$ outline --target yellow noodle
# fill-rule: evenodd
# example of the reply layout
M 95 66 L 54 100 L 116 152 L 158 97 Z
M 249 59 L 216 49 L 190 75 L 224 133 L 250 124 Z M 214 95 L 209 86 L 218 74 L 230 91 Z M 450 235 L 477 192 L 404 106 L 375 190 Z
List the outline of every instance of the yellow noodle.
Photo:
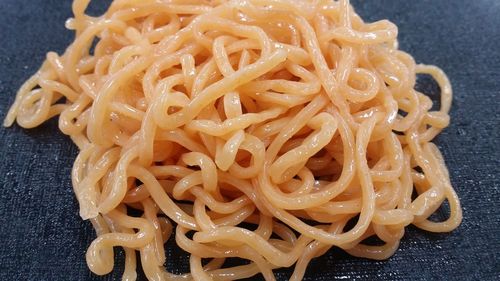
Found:
M 113 246 L 122 246 L 126 252 L 123 280 L 136 280 L 136 251 L 140 252 L 142 268 L 148 280 L 238 280 L 260 274 L 267 280 L 274 280 L 273 268 L 296 266 L 290 280 L 302 280 L 311 259 L 321 256 L 333 246 L 340 247 L 352 255 L 374 259 L 386 259 L 396 251 L 407 225 L 412 224 L 427 231 L 446 232 L 456 228 L 462 219 L 459 199 L 451 184 L 443 156 L 431 140 L 449 125 L 453 89 L 444 72 L 435 66 L 417 65 L 411 56 L 397 49 L 397 26 L 386 20 L 365 24 L 346 0 L 223 0 L 155 1 L 115 0 L 103 15 L 94 17 L 84 14 L 90 0 L 73 0 L 74 17 L 65 24 L 76 33 L 75 40 L 61 56 L 50 52 L 39 70 L 20 88 L 3 126 L 10 126 L 15 122 L 26 128 L 32 128 L 59 114 L 60 131 L 72 138 L 80 151 L 73 165 L 72 182 L 82 218 L 91 220 L 97 236 L 88 249 L 86 257 L 90 271 L 100 275 L 109 273 L 114 267 Z M 179 275 L 166 272 L 164 245 L 174 230 L 177 245 L 190 254 L 190 273 Z M 432 100 L 414 89 L 417 74 L 430 74 L 441 88 L 441 109 L 431 112 Z M 441 223 L 429 220 L 446 199 L 450 207 L 450 217 Z M 232 256 L 250 261 L 247 265 L 223 268 L 225 259 Z M 362 241 L 374 235 L 385 243 L 381 246 L 368 246 Z M 142 211 L 140 218 L 126 215 L 131 208 Z M 348 232 L 343 228 L 356 217 L 355 225 Z M 91 44 L 97 37 L 97 43 L 91 52 Z M 203 267 L 202 259 L 212 259 Z M 194 231 L 192 240 L 186 235 Z M 414 190 L 419 195 L 412 200 Z

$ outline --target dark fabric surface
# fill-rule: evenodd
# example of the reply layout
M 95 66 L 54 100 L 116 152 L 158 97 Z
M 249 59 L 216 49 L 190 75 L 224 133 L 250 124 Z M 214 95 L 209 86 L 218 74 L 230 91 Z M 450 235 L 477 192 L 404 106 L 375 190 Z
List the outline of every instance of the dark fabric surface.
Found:
M 313 260 L 309 267 L 305 280 L 500 280 L 500 217 L 498 207 L 500 196 L 499 152 L 500 100 L 500 1 L 496 0 L 443 0 L 405 1 L 401 0 L 367 1 L 352 1 L 359 13 L 367 20 L 390 19 L 399 26 L 400 47 L 413 55 L 418 62 L 435 64 L 443 68 L 451 79 L 455 95 L 451 112 L 451 125 L 434 141 L 442 150 L 450 172 L 451 180 L 461 200 L 464 213 L 464 221 L 458 229 L 448 234 L 434 234 L 409 227 L 396 254 L 387 261 L 374 261 L 352 257 L 337 249 L 330 250 L 325 256 Z M 0 129 L 0 173 L 1 177 L 0 210 L 0 280 L 119 280 L 123 269 L 123 256 L 118 250 L 115 270 L 104 278 L 90 274 L 85 261 L 85 250 L 95 236 L 90 223 L 81 221 L 78 215 L 78 207 L 72 191 L 70 172 L 77 150 L 70 140 L 58 131 L 57 123 L 54 119 L 36 129 L 26 130 L 17 127 Z M 64 22 L 71 14 L 71 2 L 67 0 L 2 0 L 0 4 L 0 115 L 3 119 L 18 87 L 39 67 L 47 51 L 54 50 L 61 53 L 72 40 L 72 33 L 64 29 Z M 166 267 L 173 272 L 186 272 L 188 268 L 187 255 L 170 243 L 167 247 L 168 259 Z M 425 78 L 419 79 L 419 88 L 437 99 L 437 88 L 432 80 Z M 103 10 L 109 1 L 92 1 L 91 13 L 95 14 Z M 289 278 L 290 269 L 276 270 L 279 281 Z M 447 207 L 437 213 L 436 218 L 446 218 Z

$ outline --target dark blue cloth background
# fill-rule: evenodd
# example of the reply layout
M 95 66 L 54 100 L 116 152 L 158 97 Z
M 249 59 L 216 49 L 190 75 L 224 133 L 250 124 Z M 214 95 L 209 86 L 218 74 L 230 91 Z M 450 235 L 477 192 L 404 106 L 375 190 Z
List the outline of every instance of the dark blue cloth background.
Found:
M 451 180 L 461 200 L 464 213 L 464 221 L 458 229 L 448 234 L 434 234 L 409 227 L 396 254 L 387 261 L 374 261 L 351 257 L 337 249 L 330 250 L 325 256 L 313 260 L 309 267 L 305 280 L 491 280 L 500 280 L 500 217 L 498 208 L 500 196 L 499 152 L 500 102 L 500 0 L 426 0 L 416 1 L 388 0 L 366 1 L 352 1 L 359 13 L 368 21 L 388 18 L 399 26 L 400 47 L 413 55 L 418 62 L 435 64 L 443 68 L 451 79 L 455 95 L 451 112 L 451 124 L 435 141 L 442 151 L 450 171 Z M 60 132 L 54 119 L 36 129 L 24 130 L 17 126 L 0 131 L 0 280 L 119 280 L 123 269 L 123 254 L 118 250 L 115 271 L 104 277 L 98 277 L 90 273 L 85 263 L 85 250 L 95 236 L 90 223 L 81 221 L 78 215 L 78 207 L 72 191 L 70 170 L 78 149 Z M 4 117 L 18 87 L 39 67 L 47 51 L 54 50 L 61 53 L 72 40 L 73 34 L 64 29 L 64 22 L 71 14 L 71 0 L 2 0 L 0 6 L 0 118 Z M 165 267 L 174 272 L 188 272 L 188 256 L 170 243 L 167 247 L 168 261 Z M 425 78 L 419 79 L 419 89 L 429 93 L 435 101 L 438 97 L 438 89 L 433 81 Z M 90 12 L 96 14 L 104 10 L 109 1 L 92 1 Z M 287 280 L 291 269 L 276 270 L 278 280 Z M 446 207 L 437 212 L 436 218 L 445 218 Z M 140 272 L 140 280 L 145 278 Z

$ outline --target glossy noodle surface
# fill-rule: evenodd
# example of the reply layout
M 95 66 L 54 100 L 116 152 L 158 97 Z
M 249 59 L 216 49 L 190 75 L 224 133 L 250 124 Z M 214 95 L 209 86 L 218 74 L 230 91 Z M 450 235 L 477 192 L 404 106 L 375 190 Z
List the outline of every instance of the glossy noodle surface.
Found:
M 92 222 L 98 237 L 88 247 L 86 258 L 90 270 L 99 276 L 112 272 L 114 265 L 113 246 L 123 247 L 126 256 L 123 280 L 136 280 L 137 251 L 145 274 L 149 280 L 236 280 L 260 274 L 267 280 L 274 280 L 273 268 L 295 267 L 290 280 L 301 280 L 311 259 L 320 256 L 332 247 L 340 247 L 352 255 L 374 259 L 386 259 L 396 251 L 409 223 L 431 232 L 449 232 L 460 224 L 462 217 L 460 202 L 451 184 L 444 159 L 432 139 L 449 124 L 452 89 L 446 75 L 436 66 L 417 65 L 410 55 L 398 49 L 396 25 L 386 20 L 366 24 L 355 12 L 349 1 L 314 0 L 154 1 L 115 0 L 103 15 L 94 17 L 84 14 L 90 0 L 74 0 L 73 16 L 65 25 L 77 35 L 63 55 L 50 52 L 40 69 L 21 87 L 3 125 L 9 126 L 16 122 L 22 127 L 32 128 L 55 116 L 59 116 L 59 128 L 81 149 L 72 170 L 73 188 L 79 203 L 81 217 Z M 164 244 L 174 232 L 177 245 L 190 254 L 190 274 L 176 275 L 165 271 Z M 431 74 L 441 88 L 440 110 L 432 111 L 432 100 L 415 89 L 416 74 Z M 450 207 L 449 219 L 439 223 L 428 219 L 447 200 Z M 224 268 L 224 259 L 233 257 L 249 260 L 246 265 Z M 364 242 L 374 237 L 380 240 L 379 247 Z

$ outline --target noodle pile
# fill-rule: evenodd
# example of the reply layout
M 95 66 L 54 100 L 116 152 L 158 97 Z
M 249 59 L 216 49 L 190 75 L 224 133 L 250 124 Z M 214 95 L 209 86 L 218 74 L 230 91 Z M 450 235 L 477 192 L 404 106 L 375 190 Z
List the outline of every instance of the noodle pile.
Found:
M 235 280 L 261 274 L 267 280 L 274 280 L 272 269 L 295 266 L 290 280 L 301 280 L 311 259 L 320 256 L 333 246 L 340 247 L 352 255 L 374 259 L 386 259 L 396 251 L 406 226 L 410 224 L 431 232 L 448 232 L 457 227 L 462 218 L 459 200 L 450 183 L 448 172 L 440 152 L 431 141 L 448 123 L 452 92 L 447 76 L 435 66 L 416 65 L 411 56 L 397 49 L 397 26 L 386 20 L 365 24 L 346 0 L 234 0 L 230 1 L 174 0 L 115 0 L 103 16 L 93 17 L 84 14 L 90 0 L 74 0 L 73 17 L 66 22 L 67 28 L 75 30 L 76 38 L 62 56 L 50 51 L 39 71 L 21 87 L 4 123 L 8 127 L 15 121 L 24 128 L 32 128 L 59 114 L 59 129 L 71 138 L 80 151 L 72 170 L 73 188 L 80 205 L 80 217 L 93 223 L 97 236 L 85 254 L 91 272 L 101 275 L 111 272 L 114 266 L 113 246 L 123 247 L 126 256 L 123 280 L 136 280 L 136 251 L 140 252 L 142 267 L 148 279 Z M 174 231 L 177 245 L 190 254 L 190 274 L 178 275 L 166 272 L 164 244 Z M 418 73 L 431 74 L 441 87 L 440 110 L 431 112 L 432 100 L 413 88 Z M 428 219 L 446 199 L 449 203 L 450 215 L 446 221 L 436 222 Z M 248 263 L 228 268 L 224 266 L 225 258 L 244 258 Z M 382 245 L 367 245 L 366 238 L 378 237 Z

